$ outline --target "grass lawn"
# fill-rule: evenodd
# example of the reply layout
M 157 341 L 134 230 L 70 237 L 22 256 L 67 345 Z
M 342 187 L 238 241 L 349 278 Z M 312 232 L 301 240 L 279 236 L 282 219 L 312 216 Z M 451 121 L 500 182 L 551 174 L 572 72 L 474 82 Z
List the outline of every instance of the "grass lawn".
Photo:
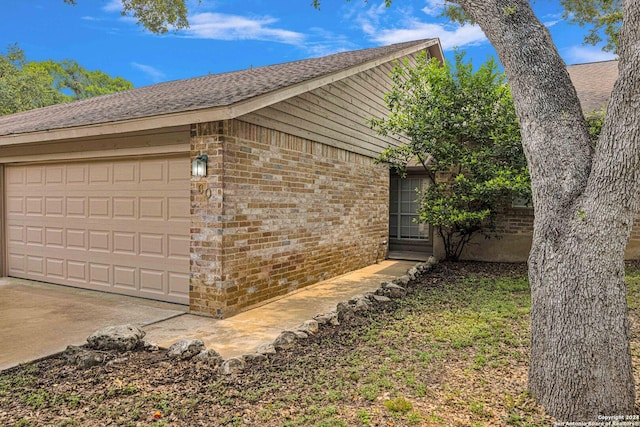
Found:
M 524 265 L 459 263 L 441 265 L 412 285 L 408 296 L 335 327 L 323 326 L 317 335 L 301 342 L 294 349 L 270 357 L 266 362 L 253 365 L 238 377 L 220 377 L 215 370 L 201 363 L 169 361 L 163 352 L 132 352 L 110 365 L 81 370 L 68 366 L 59 357 L 0 373 L 0 425 L 38 425 L 83 426 L 88 425 L 337 426 L 547 426 L 553 423 L 526 393 L 528 363 L 530 298 Z M 640 301 L 640 270 L 632 267 L 627 274 L 632 321 L 634 362 L 638 362 L 637 317 Z

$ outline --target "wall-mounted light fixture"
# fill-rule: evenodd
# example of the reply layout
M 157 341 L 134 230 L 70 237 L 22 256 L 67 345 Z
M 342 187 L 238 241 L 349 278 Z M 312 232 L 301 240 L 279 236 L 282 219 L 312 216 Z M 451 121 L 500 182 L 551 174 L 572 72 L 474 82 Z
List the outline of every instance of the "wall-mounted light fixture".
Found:
M 197 177 L 207 177 L 207 172 L 208 156 L 205 154 L 201 154 L 194 159 L 192 163 L 192 176 Z

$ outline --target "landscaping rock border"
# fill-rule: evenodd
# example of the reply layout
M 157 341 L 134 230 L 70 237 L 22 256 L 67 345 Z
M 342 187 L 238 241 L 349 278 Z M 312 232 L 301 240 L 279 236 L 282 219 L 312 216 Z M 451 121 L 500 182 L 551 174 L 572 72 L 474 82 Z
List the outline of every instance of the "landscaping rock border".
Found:
M 425 262 L 418 263 L 403 275 L 389 282 L 381 282 L 380 287 L 373 292 L 355 296 L 346 301 L 338 303 L 335 310 L 327 313 L 319 313 L 293 330 L 285 330 L 271 343 L 261 345 L 255 353 L 224 360 L 214 349 L 206 349 L 202 340 L 181 340 L 172 345 L 167 351 L 168 358 L 180 360 L 193 360 L 217 368 L 219 373 L 226 376 L 241 374 L 249 365 L 266 361 L 270 355 L 292 348 L 298 340 L 303 340 L 318 333 L 320 327 L 334 327 L 347 320 L 372 310 L 375 305 L 386 304 L 406 296 L 408 285 L 424 274 L 432 270 L 437 263 L 435 258 L 431 257 Z M 70 346 L 65 350 L 64 355 L 68 362 L 84 368 L 109 362 L 105 350 L 124 352 L 140 348 L 150 351 L 158 350 L 157 346 L 143 341 L 144 331 L 132 325 L 119 325 L 97 331 L 89 337 L 87 347 Z

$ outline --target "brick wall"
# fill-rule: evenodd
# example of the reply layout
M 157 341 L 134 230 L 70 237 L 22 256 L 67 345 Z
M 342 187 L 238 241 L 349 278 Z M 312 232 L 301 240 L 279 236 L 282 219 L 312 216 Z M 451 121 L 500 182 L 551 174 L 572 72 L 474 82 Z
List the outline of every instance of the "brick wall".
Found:
M 501 238 L 497 239 L 485 239 L 480 237 L 474 240 L 463 254 L 462 258 L 469 260 L 494 261 L 521 262 L 527 260 L 530 248 L 533 225 L 533 208 L 508 208 L 499 214 L 497 220 L 497 232 Z M 626 260 L 640 259 L 640 215 L 635 221 L 625 253 Z M 437 255 L 441 256 L 440 251 Z
M 534 213 L 532 208 L 520 207 L 508 207 L 499 213 L 496 219 L 496 232 L 501 235 L 504 234 L 531 234 L 533 230 Z
M 190 282 L 190 309 L 194 312 L 210 314 L 216 316 L 220 315 L 225 304 L 225 297 L 222 279 L 222 238 L 223 184 L 222 180 L 224 163 L 223 152 L 224 141 L 223 130 L 221 123 L 205 123 L 191 126 L 191 162 L 200 154 L 208 154 L 208 176 L 204 178 L 192 178 L 191 187 L 191 219 L 190 264 L 191 277 Z M 210 196 L 207 190 L 211 191 Z
M 237 120 L 232 120 L 209 125 L 209 130 L 219 133 L 208 137 L 192 136 L 192 156 L 198 155 L 200 150 L 216 154 L 216 159 L 221 159 L 221 167 L 209 169 L 209 186 L 223 184 L 204 207 L 197 189 L 193 189 L 194 212 L 192 246 L 192 311 L 204 312 L 219 317 L 225 317 L 250 306 L 335 276 L 372 264 L 385 258 L 388 232 L 388 207 L 389 173 L 385 166 L 374 164 L 371 158 Z M 195 259 L 207 252 L 219 262 L 207 264 Z M 211 247 L 198 246 L 198 240 L 212 241 Z M 210 268 L 214 269 L 212 280 L 204 280 Z

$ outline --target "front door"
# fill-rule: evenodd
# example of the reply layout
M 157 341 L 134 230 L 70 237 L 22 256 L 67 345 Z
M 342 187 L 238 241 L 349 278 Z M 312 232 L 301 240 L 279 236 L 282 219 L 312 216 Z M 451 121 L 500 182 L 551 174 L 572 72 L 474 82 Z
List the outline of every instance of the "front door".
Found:
M 416 223 L 418 216 L 416 212 L 419 205 L 417 189 L 424 189 L 429 183 L 429 179 L 423 175 L 408 175 L 404 178 L 392 174 L 390 193 L 389 232 L 389 258 L 415 255 L 420 258 L 432 255 L 432 235 L 431 228 L 428 224 Z

